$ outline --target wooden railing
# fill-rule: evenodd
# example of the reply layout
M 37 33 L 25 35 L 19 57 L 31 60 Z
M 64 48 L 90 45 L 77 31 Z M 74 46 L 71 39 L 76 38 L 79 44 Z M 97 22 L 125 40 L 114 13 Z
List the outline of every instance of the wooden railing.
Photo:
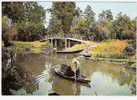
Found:
M 47 35 L 43 38 L 45 39 L 56 38 L 63 38 L 61 39 L 69 38 L 73 38 L 83 40 L 82 36 L 78 35 L 75 35 L 69 34 L 67 35 Z

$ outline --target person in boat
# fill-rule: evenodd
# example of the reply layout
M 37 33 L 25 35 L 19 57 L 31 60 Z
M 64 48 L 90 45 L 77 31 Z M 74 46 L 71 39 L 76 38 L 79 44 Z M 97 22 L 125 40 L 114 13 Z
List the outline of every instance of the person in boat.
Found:
M 65 73 L 63 74 L 70 77 L 75 75 L 74 74 L 74 73 L 70 66 L 66 65 L 67 64 L 62 64 L 61 67 L 61 72 Z
M 71 67 L 74 72 L 77 78 L 78 77 L 80 76 L 80 63 L 77 58 L 73 58 L 72 63 L 73 65 Z
M 78 59 L 79 58 L 73 58 L 72 61 L 72 65 L 71 66 L 64 64 L 61 65 L 61 70 L 60 71 L 64 73 L 64 75 L 71 77 L 74 76 L 79 77 L 80 75 L 80 63 Z
M 72 77 L 73 76 L 79 77 L 80 75 L 80 64 L 77 58 L 75 58 L 72 60 L 72 64 L 73 65 L 69 66 L 65 64 L 62 64 L 61 67 L 61 72 L 65 73 L 64 74 L 64 75 Z

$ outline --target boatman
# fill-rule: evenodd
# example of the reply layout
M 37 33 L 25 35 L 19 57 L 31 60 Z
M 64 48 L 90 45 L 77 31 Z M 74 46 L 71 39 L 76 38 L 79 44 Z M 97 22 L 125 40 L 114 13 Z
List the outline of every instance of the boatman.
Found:
M 73 58 L 72 61 L 72 66 L 71 67 L 74 72 L 76 77 L 78 78 L 80 75 L 80 63 L 78 59 L 77 58 Z

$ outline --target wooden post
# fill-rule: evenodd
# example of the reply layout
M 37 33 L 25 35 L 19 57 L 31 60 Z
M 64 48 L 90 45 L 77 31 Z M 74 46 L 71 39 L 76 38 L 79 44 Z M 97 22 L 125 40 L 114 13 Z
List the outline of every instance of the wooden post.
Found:
M 55 48 L 57 48 L 57 40 L 55 40 Z
M 65 39 L 65 50 L 67 47 L 67 39 Z
M 69 39 L 68 44 L 69 49 L 71 46 L 71 41 Z
M 50 39 L 48 39 L 49 44 L 50 43 Z
M 49 38 L 48 41 L 50 44 L 51 46 L 51 40 Z
M 54 47 L 53 44 L 53 39 L 51 39 L 51 47 L 53 48 Z
M 53 49 L 55 46 L 55 39 L 53 39 Z

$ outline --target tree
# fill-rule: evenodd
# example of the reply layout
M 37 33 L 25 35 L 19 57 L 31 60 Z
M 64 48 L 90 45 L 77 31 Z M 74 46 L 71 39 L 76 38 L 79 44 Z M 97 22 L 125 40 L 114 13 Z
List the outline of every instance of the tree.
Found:
M 45 10 L 35 2 L 26 2 L 25 4 L 24 2 L 25 13 L 24 11 L 25 16 L 24 14 L 24 20 L 19 20 L 16 24 L 17 29 L 19 34 L 18 35 L 18 39 L 21 40 L 19 39 L 24 40 L 32 40 L 39 39 L 41 34 L 43 34 L 45 29 L 44 25 L 45 19 Z
M 79 34 L 83 34 L 86 32 L 85 29 L 88 29 L 88 24 L 85 18 L 81 18 L 78 23 L 75 27 L 72 27 L 79 31 L 80 32 L 76 32 Z M 85 35 L 86 35 L 87 34 L 85 34 Z
M 51 32 L 62 32 L 66 34 L 67 33 L 69 33 L 71 24 L 72 24 L 73 17 L 74 17 L 76 13 L 75 8 L 75 3 L 73 2 L 53 2 L 53 5 L 51 11 L 51 18 L 50 22 L 49 29 Z
M 9 27 L 9 18 L 6 16 L 2 16 L 2 33 L 4 33 L 8 31 Z
M 12 19 L 13 22 L 17 22 L 18 20 L 22 20 L 24 17 L 24 9 L 25 11 L 24 7 L 23 2 L 2 2 L 2 14 L 3 16 L 7 16 L 8 18 Z
M 7 15 L 11 20 L 12 24 L 12 27 L 16 28 L 16 29 L 18 32 L 17 36 L 19 40 L 33 40 L 37 38 L 43 33 L 45 29 L 44 25 L 45 15 L 45 11 L 41 6 L 36 3 L 38 2 L 3 2 L 2 7 L 2 11 L 3 15 Z
M 28 22 L 23 21 L 21 22 L 16 24 L 16 27 L 18 32 L 17 39 L 20 40 L 27 41 L 31 41 L 39 39 L 41 34 L 44 33 L 45 28 L 42 23 Z
M 24 15 L 25 19 L 24 20 L 29 21 L 36 22 L 34 23 L 44 22 L 45 18 L 45 10 L 42 8 L 44 7 L 42 7 L 35 2 L 26 2 L 25 4 L 24 2 L 24 6 L 25 10 Z
M 58 20 L 58 18 L 56 16 L 52 15 L 52 19 L 51 17 L 48 28 L 48 34 L 51 34 L 49 35 L 53 34 L 52 35 L 57 34 L 61 32 L 62 32 L 61 21 L 62 20 Z
M 11 19 L 10 19 L 6 16 L 2 16 L 2 39 L 4 43 L 4 46 L 10 46 L 11 44 L 10 40 L 12 40 L 15 36 L 17 32 L 15 28 L 13 27 L 12 27 L 11 23 Z
M 85 18 L 87 21 L 89 28 L 95 21 L 95 14 L 92 9 L 88 4 L 84 12 L 85 16 Z
M 113 29 L 112 33 L 114 34 L 115 38 L 120 39 L 135 39 L 136 37 L 136 21 L 135 20 L 131 20 L 127 15 L 122 15 L 122 13 L 119 13 L 116 18 L 113 22 Z
M 71 28 L 75 27 L 78 23 L 82 17 L 82 11 L 79 7 L 77 8 L 76 9 L 76 14 L 73 18 L 71 26 Z
M 93 30 L 94 30 L 96 34 L 94 35 L 96 35 L 95 40 L 97 40 L 101 41 L 105 39 L 107 39 L 111 37 L 112 24 L 113 16 L 111 10 L 105 10 L 104 12 L 104 10 L 99 14 L 98 18 L 99 16 L 98 22 L 97 20 L 96 25 L 95 24 Z
M 100 41 L 110 38 L 109 37 L 109 32 L 110 32 L 108 28 L 107 27 L 106 23 L 96 23 L 96 24 L 93 30 L 95 34 L 95 39 L 93 40 Z
M 9 44 L 9 40 L 8 33 L 7 33 L 9 30 L 9 18 L 6 16 L 2 16 L 2 39 L 4 43 L 4 45 L 8 45 Z
M 99 14 L 99 20 L 102 21 L 106 20 L 109 21 L 113 20 L 113 16 L 111 10 L 109 9 L 107 10 L 103 10 L 102 13 Z

